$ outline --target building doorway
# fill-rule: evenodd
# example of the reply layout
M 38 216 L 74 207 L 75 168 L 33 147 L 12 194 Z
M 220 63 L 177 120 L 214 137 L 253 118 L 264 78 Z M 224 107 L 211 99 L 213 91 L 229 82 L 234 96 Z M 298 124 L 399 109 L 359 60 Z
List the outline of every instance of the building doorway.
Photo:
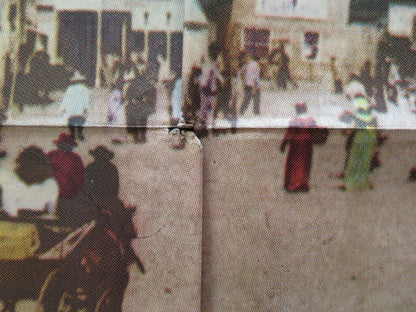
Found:
M 244 29 L 244 50 L 254 57 L 260 58 L 267 57 L 269 50 L 270 30 L 252 28 Z
M 86 77 L 88 86 L 94 86 L 96 74 L 97 52 L 97 31 L 98 17 L 96 12 L 74 11 L 64 11 L 59 13 L 58 18 L 59 22 L 58 39 L 58 54 L 63 60 L 65 64 L 70 66 L 75 70 L 77 70 Z
M 153 75 L 157 76 L 159 69 L 159 65 L 157 59 L 158 56 L 161 55 L 166 59 L 167 43 L 167 36 L 166 32 L 150 32 L 148 36 L 148 48 L 147 65 L 149 72 Z
M 171 62 L 170 66 L 171 70 L 179 74 L 180 75 L 182 71 L 182 67 L 183 47 L 183 33 L 181 32 L 175 32 L 171 34 L 170 50 L 171 52 Z
M 123 57 L 123 28 L 125 24 L 126 38 L 127 39 L 130 32 L 131 24 L 131 15 L 127 12 L 123 12 L 107 11 L 102 13 L 102 30 L 101 51 L 104 55 L 109 54 L 115 54 L 119 56 L 119 57 Z

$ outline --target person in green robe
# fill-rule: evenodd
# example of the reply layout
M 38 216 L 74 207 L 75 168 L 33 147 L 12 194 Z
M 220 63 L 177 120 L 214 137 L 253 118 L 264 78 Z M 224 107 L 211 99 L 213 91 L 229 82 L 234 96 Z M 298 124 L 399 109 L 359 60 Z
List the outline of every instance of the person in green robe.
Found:
M 349 191 L 353 191 L 370 189 L 372 186 L 369 179 L 371 168 L 371 162 L 377 147 L 377 134 L 376 130 L 377 124 L 377 120 L 372 113 L 372 107 L 364 92 L 355 92 L 352 97 L 352 102 L 356 110 L 355 113 L 348 111 L 343 113 L 340 118 L 343 121 L 347 123 L 354 123 L 355 132 L 345 173 L 344 184 L 341 188 Z

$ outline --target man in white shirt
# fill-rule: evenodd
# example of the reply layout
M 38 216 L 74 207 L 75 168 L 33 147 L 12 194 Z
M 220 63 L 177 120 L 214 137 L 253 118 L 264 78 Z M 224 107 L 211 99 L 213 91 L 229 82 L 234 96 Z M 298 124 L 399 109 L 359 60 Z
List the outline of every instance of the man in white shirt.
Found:
M 85 84 L 86 78 L 76 71 L 74 75 L 71 79 L 71 84 L 68 88 L 64 94 L 63 99 L 61 105 L 65 113 L 68 117 L 68 126 L 71 134 L 75 141 L 76 135 L 78 132 L 78 138 L 82 141 L 84 140 L 83 127 L 86 120 L 87 115 L 87 111 L 90 106 L 90 91 Z
M 247 109 L 252 99 L 253 99 L 253 111 L 255 115 L 260 115 L 260 90 L 259 86 L 260 82 L 260 67 L 256 59 L 256 58 L 250 57 L 249 61 L 245 66 L 242 71 L 243 75 L 244 89 L 244 99 L 243 104 L 240 110 L 240 114 L 243 115 Z

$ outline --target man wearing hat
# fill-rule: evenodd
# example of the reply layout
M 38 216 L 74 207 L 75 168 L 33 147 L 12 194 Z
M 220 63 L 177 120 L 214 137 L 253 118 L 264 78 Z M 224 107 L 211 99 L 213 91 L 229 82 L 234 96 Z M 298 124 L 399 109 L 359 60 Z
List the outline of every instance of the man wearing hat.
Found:
M 86 120 L 87 111 L 90 106 L 90 91 L 85 84 L 86 78 L 76 71 L 74 75 L 70 80 L 71 84 L 68 88 L 64 94 L 63 99 L 61 104 L 62 108 L 68 117 L 68 125 L 71 135 L 75 141 L 78 133 L 78 139 L 82 141 L 84 140 L 83 127 Z
M 48 153 L 47 156 L 52 166 L 53 174 L 59 186 L 59 198 L 58 202 L 57 215 L 64 218 L 68 217 L 72 218 L 70 209 L 74 200 L 85 183 L 85 172 L 83 163 L 81 157 L 73 151 L 77 144 L 71 135 L 65 133 L 61 133 L 58 139 L 53 141 L 57 145 L 57 149 Z
M 156 89 L 146 77 L 145 78 L 144 67 L 142 70 L 137 76 L 133 73 L 126 73 L 125 78 L 126 85 L 125 90 L 125 95 L 124 97 L 126 102 L 125 106 L 125 110 L 127 126 L 127 130 L 132 136 L 135 143 L 146 143 L 146 130 L 148 118 L 155 111 L 156 105 Z
M 95 160 L 86 167 L 86 179 L 85 190 L 94 203 L 107 202 L 113 202 L 118 199 L 119 185 L 119 175 L 118 170 L 111 160 L 114 156 L 114 153 L 102 145 L 101 145 L 88 152 Z

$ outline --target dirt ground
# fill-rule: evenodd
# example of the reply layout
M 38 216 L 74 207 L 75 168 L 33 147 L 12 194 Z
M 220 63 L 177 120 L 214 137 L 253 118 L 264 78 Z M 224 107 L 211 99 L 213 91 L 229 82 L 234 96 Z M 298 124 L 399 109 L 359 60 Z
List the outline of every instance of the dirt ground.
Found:
M 134 247 L 148 272 L 143 276 L 135 266 L 130 267 L 130 282 L 125 294 L 123 312 L 150 311 L 200 311 L 201 227 L 202 177 L 202 151 L 197 144 L 188 144 L 184 150 L 174 150 L 170 148 L 167 130 L 150 130 L 148 134 L 148 143 L 141 145 L 129 143 L 115 146 L 110 143 L 117 130 L 97 128 L 85 129 L 86 141 L 81 143 L 76 150 L 81 156 L 85 166 L 94 160 L 87 152 L 102 143 L 115 152 L 113 161 L 118 168 L 120 176 L 120 198 L 128 205 L 137 205 L 135 220 L 140 238 L 134 241 Z M 7 150 L 8 157 L 0 161 L 0 166 L 10 169 L 14 168 L 14 160 L 20 150 L 29 145 L 35 144 L 48 151 L 56 148 L 52 142 L 65 129 L 54 127 L 18 127 L 6 126 L 2 132 L 2 140 L 0 147 Z M 32 302 L 20 302 L 18 311 L 31 312 Z
M 202 311 L 365 311 L 415 311 L 416 261 L 414 254 L 416 235 L 415 185 L 406 181 L 409 168 L 416 163 L 415 131 L 387 131 L 389 139 L 381 149 L 382 167 L 376 170 L 372 176 L 374 190 L 352 193 L 346 193 L 335 189 L 340 181 L 327 175 L 332 172 L 337 172 L 342 168 L 345 155 L 344 146 L 346 138 L 337 130 L 333 130 L 325 146 L 315 148 L 311 180 L 311 191 L 306 194 L 287 194 L 283 189 L 283 176 L 286 155 L 279 152 L 279 144 L 284 134 L 283 130 L 240 131 L 235 135 L 228 134 L 203 140 L 204 162 L 203 247 L 202 274 Z

